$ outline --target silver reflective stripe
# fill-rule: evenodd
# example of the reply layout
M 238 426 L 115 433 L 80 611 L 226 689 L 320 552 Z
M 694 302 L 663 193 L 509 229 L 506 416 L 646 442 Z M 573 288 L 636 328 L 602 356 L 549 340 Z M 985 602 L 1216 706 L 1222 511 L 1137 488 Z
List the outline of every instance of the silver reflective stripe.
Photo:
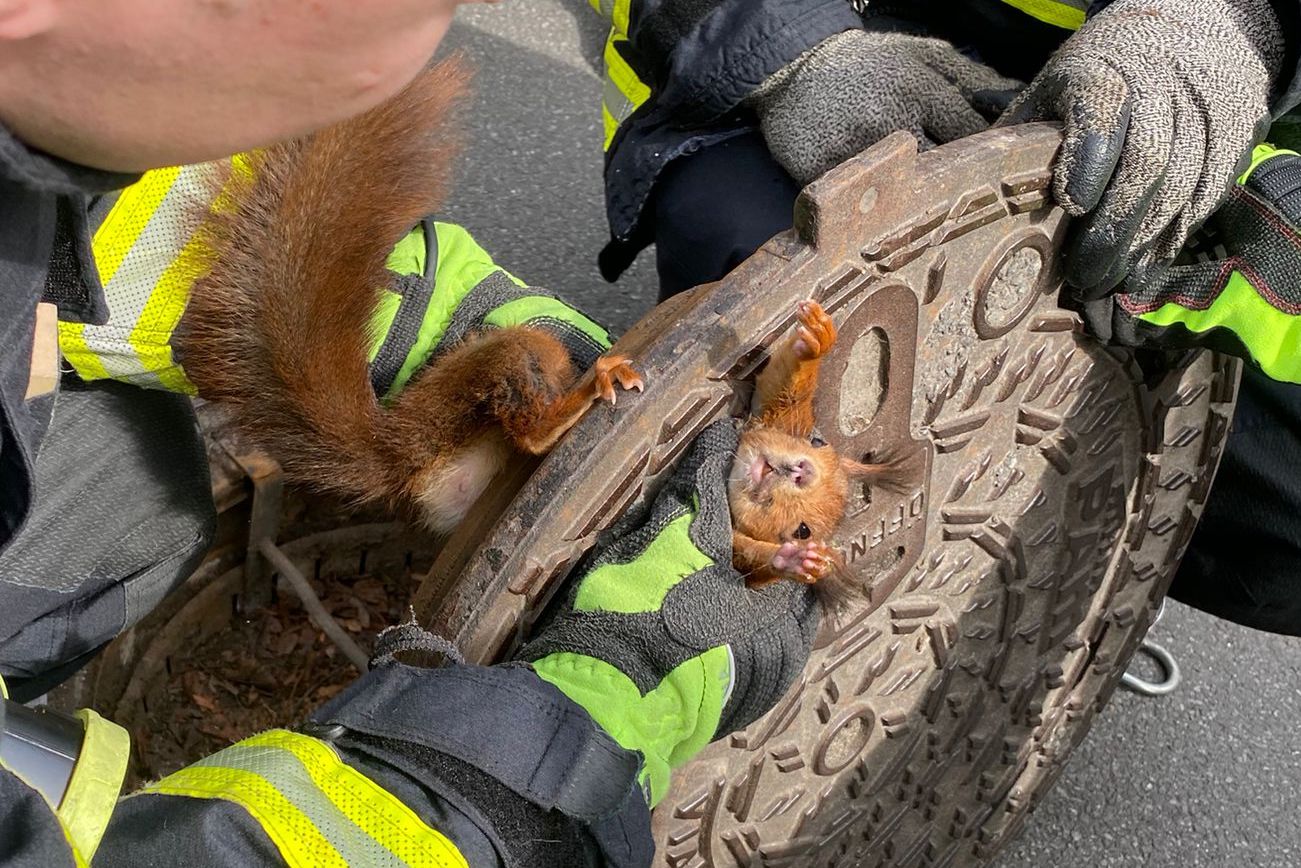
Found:
M 146 368 L 131 343 L 131 337 L 165 273 L 173 264 L 193 234 L 210 189 L 205 179 L 210 169 L 207 165 L 184 166 L 160 203 L 104 288 L 110 314 L 108 322 L 101 326 L 87 325 L 82 333 L 87 348 L 94 352 L 110 376 L 151 388 L 166 388 L 157 375 Z M 159 337 L 159 343 L 167 343 L 169 335 Z
M 607 20 L 613 22 L 613 16 L 615 0 L 600 0 L 599 5 L 599 13 Z
M 603 89 L 602 100 L 607 111 L 620 124 L 630 116 L 636 107 L 620 90 L 607 71 Z
M 317 786 L 303 763 L 289 750 L 271 746 L 247 746 L 238 744 L 195 763 L 191 767 L 232 768 L 258 775 L 308 818 L 321 834 L 350 866 L 391 866 L 401 868 L 409 864 L 376 841 L 341 812 Z

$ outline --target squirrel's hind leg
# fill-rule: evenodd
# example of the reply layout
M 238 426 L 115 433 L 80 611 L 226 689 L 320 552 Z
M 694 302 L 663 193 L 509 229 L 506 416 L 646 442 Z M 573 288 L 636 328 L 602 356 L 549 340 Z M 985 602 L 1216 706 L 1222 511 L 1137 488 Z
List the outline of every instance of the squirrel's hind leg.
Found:
M 504 400 L 496 403 L 494 410 L 508 438 L 523 452 L 539 455 L 550 451 L 562 436 L 567 433 L 592 404 L 599 400 L 616 403 L 618 389 L 642 391 L 644 382 L 624 356 L 606 355 L 597 359 L 592 368 L 567 389 L 552 391 L 533 390 L 522 400 L 514 400 L 520 390 L 508 389 Z M 528 352 L 531 374 L 535 380 L 544 380 L 551 384 L 572 381 L 573 373 L 568 354 L 561 343 L 548 333 L 525 327 L 509 330 L 515 332 L 520 347 Z

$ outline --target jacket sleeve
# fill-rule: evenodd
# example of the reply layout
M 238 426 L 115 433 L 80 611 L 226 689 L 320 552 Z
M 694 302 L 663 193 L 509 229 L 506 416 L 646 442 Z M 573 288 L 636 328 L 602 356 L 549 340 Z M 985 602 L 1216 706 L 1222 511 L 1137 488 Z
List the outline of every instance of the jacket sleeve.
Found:
M 229 747 L 118 801 L 97 848 L 72 852 L 70 840 L 43 799 L 14 776 L 0 776 L 0 841 L 36 865 L 85 864 L 93 851 L 96 866 L 175 865 L 326 865 L 531 866 L 544 864 L 642 866 L 650 864 L 649 810 L 637 780 L 639 758 L 617 746 L 580 707 L 523 666 L 423 669 L 392 663 L 368 672 L 297 731 L 271 730 Z
M 1271 102 L 1273 117 L 1278 119 L 1292 112 L 1301 102 L 1301 0 L 1270 0 L 1281 26 L 1286 43 L 1286 52 Z
M 671 109 L 683 124 L 707 122 L 736 108 L 764 79 L 831 35 L 861 26 L 861 20 L 847 0 L 591 0 L 610 21 L 618 52 L 646 87 L 658 93 L 660 106 Z M 609 47 L 607 43 L 607 68 L 613 80 Z

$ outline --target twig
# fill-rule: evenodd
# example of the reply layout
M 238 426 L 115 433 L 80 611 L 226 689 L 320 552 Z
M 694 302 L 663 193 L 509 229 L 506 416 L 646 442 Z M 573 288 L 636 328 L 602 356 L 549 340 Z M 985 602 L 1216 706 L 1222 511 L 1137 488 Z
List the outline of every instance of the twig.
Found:
M 304 605 L 311 620 L 326 633 L 345 656 L 364 674 L 368 669 L 369 657 L 325 608 L 320 599 L 303 575 L 269 538 L 263 537 L 259 542 L 259 549 L 288 582 Z

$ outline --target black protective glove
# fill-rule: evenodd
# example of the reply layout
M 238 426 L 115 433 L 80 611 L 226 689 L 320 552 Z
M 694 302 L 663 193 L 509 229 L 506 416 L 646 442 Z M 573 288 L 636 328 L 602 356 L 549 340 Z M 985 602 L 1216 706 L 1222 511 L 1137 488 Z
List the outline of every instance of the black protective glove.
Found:
M 1058 203 L 1077 220 L 1067 252 L 1066 279 L 1082 298 L 1096 298 L 1113 289 L 1127 275 L 1177 255 L 1193 229 L 1207 219 L 1228 192 L 1235 176 L 1246 168 L 1242 156 L 1264 137 L 1269 117 L 1268 98 L 1286 49 L 1280 25 L 1268 0 L 1116 0 L 1067 40 L 999 123 L 1059 118 L 1065 125 L 1065 141 L 1055 167 L 1053 190 Z
M 898 130 L 910 131 L 925 148 L 983 131 L 990 124 L 981 110 L 993 117 L 1008 93 L 1022 84 L 964 56 L 947 41 L 898 33 L 849 30 L 825 40 L 765 80 L 746 100 L 760 118 L 762 132 L 774 158 L 802 185 Z
M 770 709 L 805 667 L 821 610 L 809 586 L 783 580 L 752 591 L 732 565 L 731 525 L 726 485 L 739 438 L 733 420 L 721 420 L 704 429 L 654 502 L 648 517 L 613 534 L 615 542 L 597 550 L 582 564 L 562 610 L 520 654 L 538 673 L 583 707 L 622 746 L 642 753 L 653 804 L 667 789 L 671 769 L 687 761 L 710 741 L 745 726 Z

